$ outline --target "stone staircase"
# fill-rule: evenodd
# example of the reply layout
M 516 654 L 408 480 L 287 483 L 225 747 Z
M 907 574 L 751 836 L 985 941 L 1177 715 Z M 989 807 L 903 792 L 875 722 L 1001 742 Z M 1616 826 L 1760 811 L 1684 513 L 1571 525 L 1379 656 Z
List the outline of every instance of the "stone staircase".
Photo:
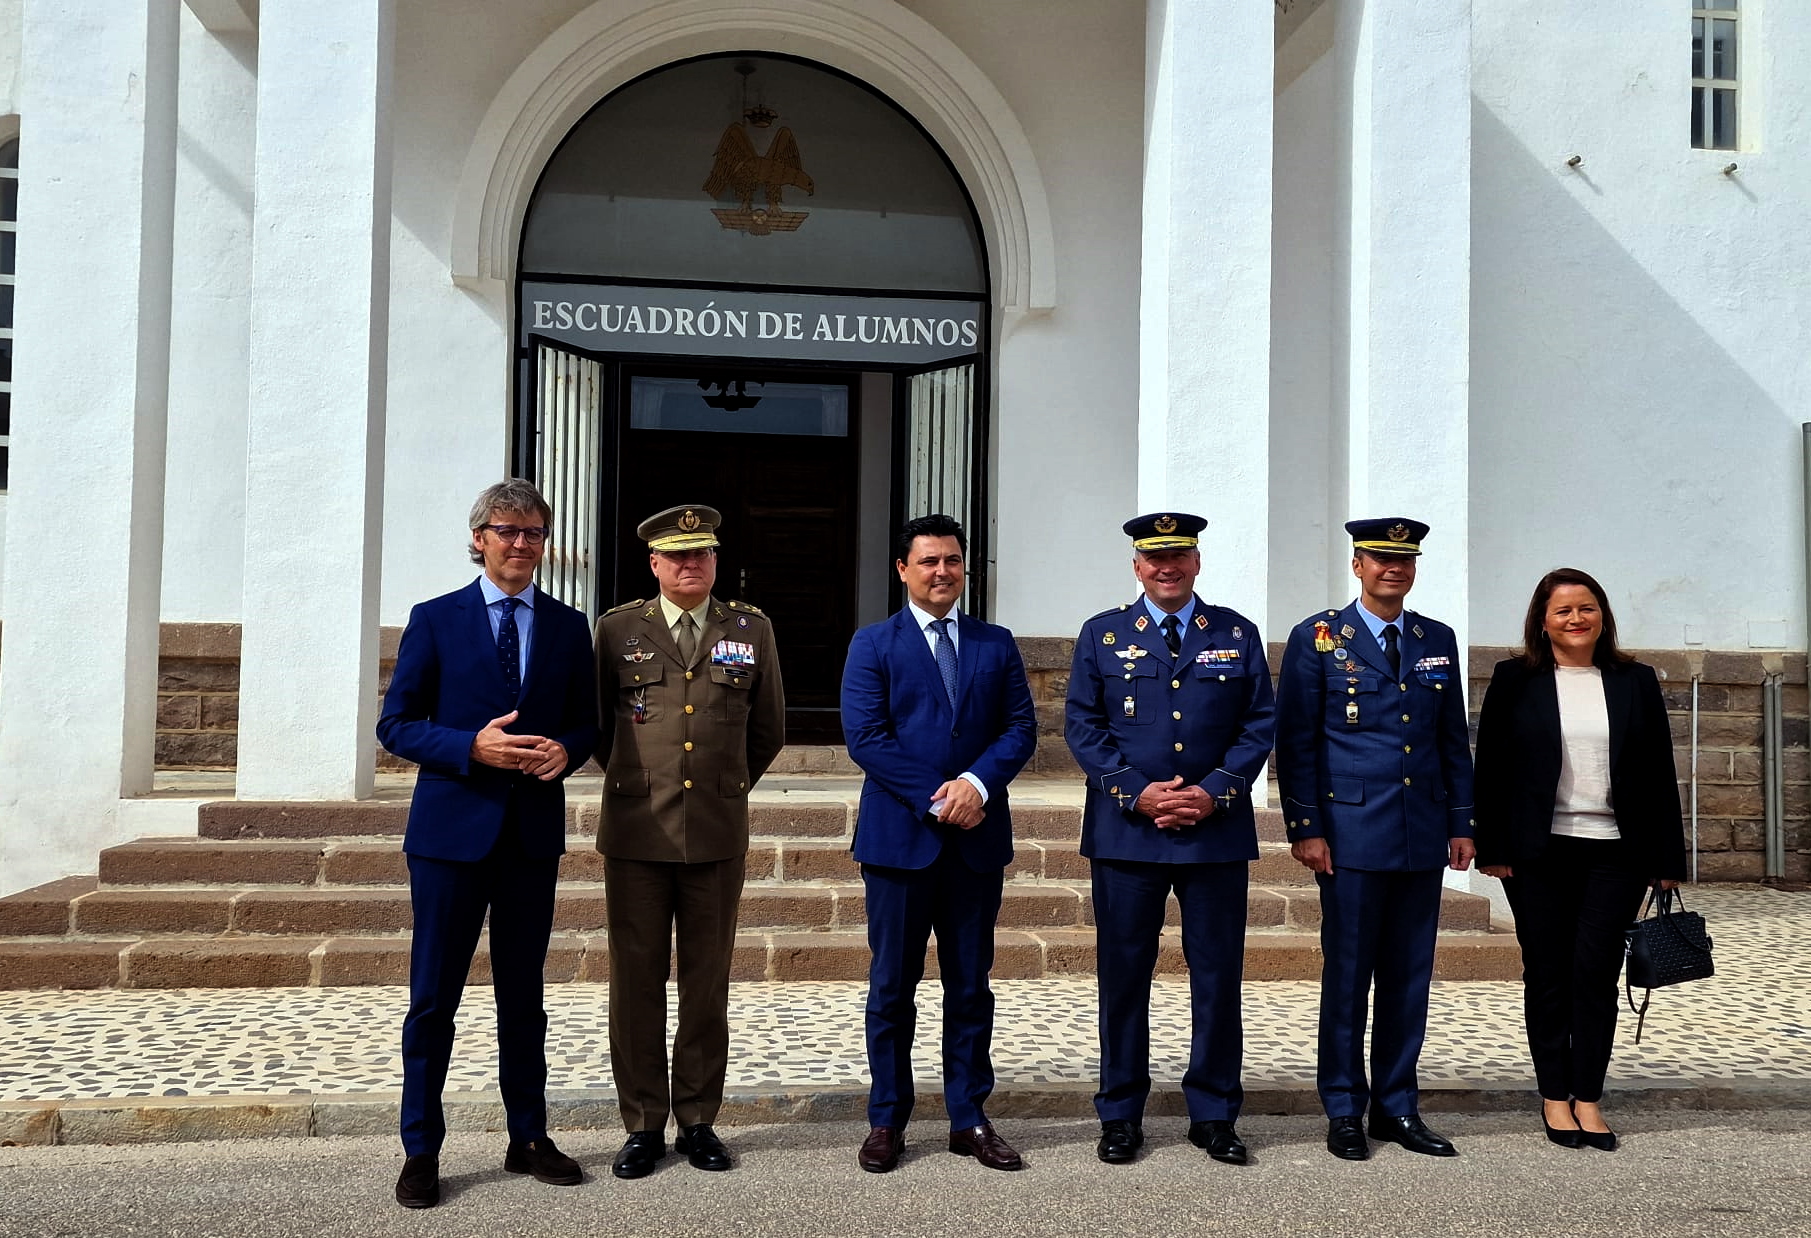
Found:
M 197 837 L 143 839 L 102 851 L 98 875 L 68 878 L 0 899 L 0 989 L 394 985 L 406 984 L 411 913 L 400 839 L 406 819 L 406 796 L 353 803 L 261 803 L 226 800 L 199 805 Z M 751 805 L 751 846 L 732 978 L 739 981 L 860 980 L 868 973 L 863 886 L 849 851 L 858 783 L 820 773 L 761 787 Z M 1094 946 L 1087 861 L 1079 855 L 1080 789 L 1073 780 L 1022 779 L 1014 788 L 1015 851 L 998 924 L 996 978 L 1010 979 L 1093 972 Z M 1319 978 L 1318 897 L 1308 873 L 1290 858 L 1278 812 L 1260 813 L 1261 858 L 1253 864 L 1245 961 L 1248 980 Z M 600 981 L 608 977 L 602 860 L 593 847 L 599 809 L 595 780 L 574 778 L 569 797 L 569 830 L 547 967 L 549 982 Z M 1521 969 L 1513 935 L 1491 931 L 1487 899 L 1446 890 L 1435 975 L 1444 979 L 1514 979 Z M 1169 931 L 1160 954 L 1159 973 L 1184 972 L 1179 942 Z M 488 981 L 488 957 L 481 941 L 472 981 Z M 934 950 L 926 974 L 937 974 Z

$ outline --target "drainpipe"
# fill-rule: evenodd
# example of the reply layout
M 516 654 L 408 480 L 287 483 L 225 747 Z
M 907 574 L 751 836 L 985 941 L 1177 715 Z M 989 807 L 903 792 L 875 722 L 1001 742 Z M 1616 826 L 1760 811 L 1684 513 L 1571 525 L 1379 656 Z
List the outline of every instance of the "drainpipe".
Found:
M 1784 878 L 1783 798 L 1783 674 L 1773 672 L 1764 679 L 1763 690 L 1764 722 L 1763 749 L 1763 779 L 1765 822 L 1765 876 L 1769 879 Z
M 1701 673 L 1694 672 L 1692 682 L 1690 724 L 1690 770 L 1691 882 L 1697 885 L 1699 877 L 1699 734 Z

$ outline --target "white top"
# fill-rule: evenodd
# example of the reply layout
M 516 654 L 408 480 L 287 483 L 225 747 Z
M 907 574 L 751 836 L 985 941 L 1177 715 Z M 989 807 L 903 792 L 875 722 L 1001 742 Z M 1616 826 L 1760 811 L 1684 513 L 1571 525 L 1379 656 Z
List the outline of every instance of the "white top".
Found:
M 934 658 L 939 634 L 931 625 L 938 621 L 936 617 L 908 600 L 907 607 L 914 622 L 924 635 Z M 944 617 L 951 621 L 946 630 L 953 649 L 960 655 L 960 640 L 958 634 L 958 611 L 954 604 Z M 984 783 L 974 773 L 965 771 L 958 776 L 979 791 L 984 806 L 989 798 L 989 793 Z M 931 808 L 933 814 L 940 815 L 941 800 L 934 802 Z
M 1601 670 L 1595 666 L 1579 667 L 1555 666 L 1562 741 L 1562 763 L 1555 799 L 1551 833 L 1585 838 L 1615 839 L 1620 837 L 1611 802 L 1609 759 L 1610 732 Z

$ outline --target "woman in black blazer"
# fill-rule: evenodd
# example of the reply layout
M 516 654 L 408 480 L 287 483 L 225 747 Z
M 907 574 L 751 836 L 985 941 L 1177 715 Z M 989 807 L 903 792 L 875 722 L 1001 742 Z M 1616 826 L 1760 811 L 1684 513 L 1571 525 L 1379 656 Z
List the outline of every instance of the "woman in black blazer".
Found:
M 1599 1107 L 1614 1037 L 1624 936 L 1650 883 L 1672 888 L 1685 872 L 1683 832 L 1670 724 L 1655 671 L 1618 649 L 1614 616 L 1601 586 L 1582 570 L 1558 568 L 1538 582 L 1525 619 L 1523 654 L 1498 663 L 1482 705 L 1476 749 L 1476 857 L 1481 871 L 1503 879 L 1523 954 L 1526 1024 L 1547 1134 L 1556 1144 L 1613 1151 L 1618 1144 Z

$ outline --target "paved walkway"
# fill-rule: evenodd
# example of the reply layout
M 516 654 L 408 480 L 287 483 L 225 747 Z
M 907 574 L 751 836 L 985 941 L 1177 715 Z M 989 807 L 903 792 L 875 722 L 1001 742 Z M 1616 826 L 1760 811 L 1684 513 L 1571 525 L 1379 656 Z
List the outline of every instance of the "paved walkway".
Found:
M 0 992 L 0 1141 L 27 1142 L 199 1138 L 222 1134 L 375 1133 L 393 1126 L 400 1071 L 397 1040 L 407 992 L 388 988 L 167 991 Z M 1656 994 L 1641 1046 L 1633 1044 L 1633 1019 L 1626 1014 L 1611 1075 L 1619 1096 L 1688 1105 L 1811 1104 L 1811 894 L 1725 886 L 1690 891 L 1690 905 L 1707 916 L 1716 945 L 1717 977 Z M 867 1080 L 862 1037 L 862 983 L 737 984 L 732 991 L 732 1055 L 725 1122 L 859 1117 Z M 1000 1087 L 990 1108 L 997 1115 L 1086 1116 L 1097 1062 L 1093 979 L 1000 981 L 994 1054 Z M 1429 1108 L 1522 1105 L 1532 1084 L 1522 1039 L 1519 985 L 1445 981 L 1434 986 L 1429 1040 L 1421 1061 Z M 1317 984 L 1266 981 L 1244 988 L 1248 1112 L 1311 1112 Z M 562 1127 L 614 1127 L 604 985 L 550 986 L 550 1083 Z M 448 1085 L 454 1124 L 465 1129 L 497 1129 L 493 1014 L 486 989 L 469 990 Z M 1152 1015 L 1156 1111 L 1181 1112 L 1175 1089 L 1187 1055 L 1187 990 L 1182 980 L 1159 980 Z M 921 1113 L 934 1112 L 938 990 L 930 983 L 921 992 Z

